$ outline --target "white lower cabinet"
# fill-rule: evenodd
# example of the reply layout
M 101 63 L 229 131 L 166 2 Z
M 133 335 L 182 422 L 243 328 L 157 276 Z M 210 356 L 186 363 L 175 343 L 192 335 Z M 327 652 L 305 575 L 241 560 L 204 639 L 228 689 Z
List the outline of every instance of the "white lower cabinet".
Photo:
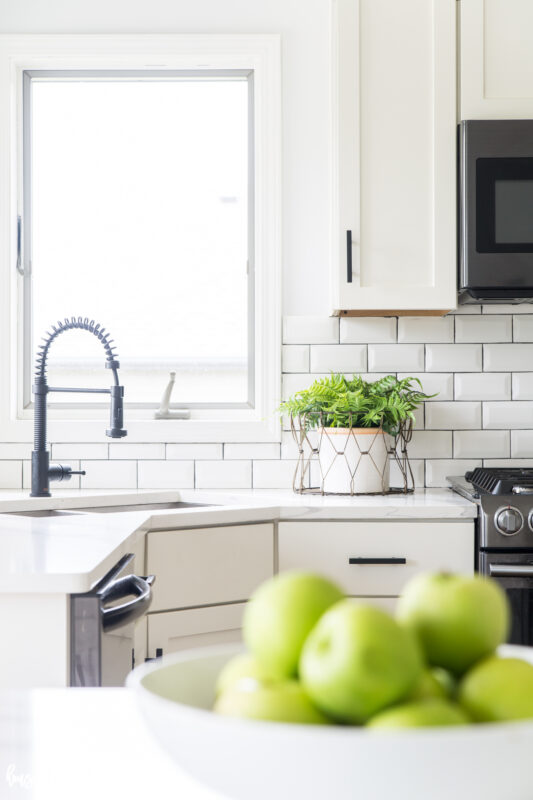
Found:
M 147 536 L 147 572 L 156 575 L 153 600 L 148 617 L 148 657 L 152 658 L 165 653 L 202 646 L 240 641 L 241 623 L 245 602 L 260 583 L 274 574 L 274 523 L 258 523 L 241 525 L 149 532 Z
M 371 598 L 379 603 L 399 596 L 408 579 L 423 571 L 446 571 L 470 574 L 474 573 L 474 521 L 421 521 L 302 522 L 282 522 L 279 526 L 279 570 L 304 569 L 318 572 L 336 581 L 350 596 Z
M 222 606 L 217 606 L 151 614 L 148 618 L 148 656 L 152 658 L 161 655 L 187 649 L 225 643 L 241 642 L 241 631 L 242 619 L 245 603 L 239 603 Z
M 246 600 L 257 585 L 274 573 L 274 527 L 272 523 L 178 530 L 152 531 L 147 534 L 147 572 L 156 576 L 150 612 L 218 604 Z

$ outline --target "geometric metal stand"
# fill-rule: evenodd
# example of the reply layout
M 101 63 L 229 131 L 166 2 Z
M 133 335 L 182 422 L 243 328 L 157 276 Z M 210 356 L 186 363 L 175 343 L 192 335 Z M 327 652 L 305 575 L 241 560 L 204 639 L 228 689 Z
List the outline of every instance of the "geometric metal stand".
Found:
M 367 428 L 365 446 L 361 446 L 357 428 L 347 427 L 342 448 L 338 450 L 338 434 L 334 436 L 330 433 L 331 429 L 323 426 L 322 414 L 315 412 L 294 416 L 290 414 L 290 429 L 298 449 L 298 461 L 293 480 L 293 490 L 299 494 L 343 495 L 376 494 L 406 494 L 414 492 L 414 479 L 407 452 L 407 447 L 412 437 L 412 420 L 402 422 L 395 437 L 385 434 L 381 428 L 376 428 L 373 436 Z M 378 437 L 383 439 L 390 460 L 398 465 L 402 480 L 402 487 L 387 487 L 385 479 L 387 464 L 381 470 L 373 454 L 373 450 L 378 442 Z M 343 459 L 350 476 L 350 492 L 334 492 L 325 490 L 326 479 L 336 459 Z M 355 491 L 358 471 L 361 467 L 363 456 L 368 458 L 375 468 L 382 491 L 368 492 Z M 320 451 L 323 446 L 334 449 L 336 454 L 328 468 L 324 471 L 319 457 Z M 311 480 L 311 466 L 313 462 L 317 464 L 320 477 L 319 486 L 306 486 Z M 378 445 L 384 450 L 381 440 Z

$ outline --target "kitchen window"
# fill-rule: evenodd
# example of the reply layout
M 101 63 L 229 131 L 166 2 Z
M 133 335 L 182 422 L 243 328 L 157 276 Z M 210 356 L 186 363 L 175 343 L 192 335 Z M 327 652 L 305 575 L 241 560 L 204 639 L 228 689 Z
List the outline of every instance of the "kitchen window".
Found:
M 16 217 L 9 223 L 14 252 L 6 271 L 16 264 L 14 294 L 16 318 L 10 337 L 16 336 L 16 419 L 31 419 L 33 364 L 40 337 L 57 321 L 73 315 L 92 318 L 110 330 L 117 346 L 125 392 L 127 428 L 141 440 L 271 440 L 278 437 L 271 420 L 279 395 L 279 221 L 279 101 L 277 37 L 174 36 L 93 38 L 94 52 L 89 54 L 92 37 L 42 37 L 46 48 L 57 38 L 59 50 L 79 40 L 74 64 L 57 50 L 47 58 L 17 54 L 14 77 L 18 102 L 16 118 Z M 49 352 L 49 385 L 106 387 L 101 346 L 81 330 L 58 338 Z M 52 394 L 48 405 L 59 426 L 105 417 L 105 402 L 95 395 Z M 153 421 L 171 370 L 177 374 L 170 408 L 190 410 L 190 420 Z M 12 43 L 34 44 L 39 37 L 5 37 L 0 50 Z M 158 58 L 154 57 L 154 45 L 165 45 Z

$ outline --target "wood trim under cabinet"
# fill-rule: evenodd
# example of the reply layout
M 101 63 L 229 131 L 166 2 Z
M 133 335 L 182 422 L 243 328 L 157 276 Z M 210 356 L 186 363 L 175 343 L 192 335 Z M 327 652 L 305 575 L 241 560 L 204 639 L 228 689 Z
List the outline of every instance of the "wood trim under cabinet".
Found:
M 441 310 L 407 310 L 403 309 L 399 310 L 359 309 L 353 310 L 336 310 L 332 312 L 332 316 L 337 317 L 342 317 L 346 316 L 355 317 L 380 317 L 403 316 L 430 316 L 439 317 L 448 314 L 453 309 Z

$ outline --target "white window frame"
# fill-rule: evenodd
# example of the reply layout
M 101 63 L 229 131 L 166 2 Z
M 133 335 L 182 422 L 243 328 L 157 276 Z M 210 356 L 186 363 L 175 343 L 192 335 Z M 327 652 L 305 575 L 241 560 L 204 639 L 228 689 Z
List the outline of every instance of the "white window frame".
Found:
M 25 70 L 112 70 L 252 70 L 254 85 L 254 177 L 255 345 L 255 408 L 192 408 L 189 420 L 153 420 L 153 409 L 131 408 L 126 410 L 125 426 L 131 441 L 196 442 L 264 442 L 281 440 L 280 426 L 276 411 L 280 398 L 281 370 L 281 112 L 280 39 L 278 35 L 172 35 L 0 35 L 0 441 L 27 442 L 33 439 L 33 410 L 23 408 L 23 278 L 17 271 L 17 217 L 22 215 L 22 78 Z M 71 408 L 49 408 L 49 435 L 52 441 L 75 442 L 101 441 L 104 437 L 108 409 Z M 106 386 L 107 377 L 102 358 L 102 386 Z

